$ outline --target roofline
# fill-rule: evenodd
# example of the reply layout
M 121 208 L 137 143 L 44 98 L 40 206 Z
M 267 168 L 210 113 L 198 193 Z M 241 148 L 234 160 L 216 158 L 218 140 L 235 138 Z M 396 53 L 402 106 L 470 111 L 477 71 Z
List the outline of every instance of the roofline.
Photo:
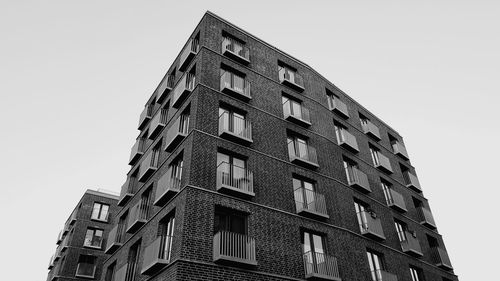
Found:
M 115 200 L 119 200 L 119 196 L 115 194 L 111 191 L 100 189 L 96 190 L 88 189 L 85 192 L 85 194 L 89 194 L 93 195 L 100 196 Z

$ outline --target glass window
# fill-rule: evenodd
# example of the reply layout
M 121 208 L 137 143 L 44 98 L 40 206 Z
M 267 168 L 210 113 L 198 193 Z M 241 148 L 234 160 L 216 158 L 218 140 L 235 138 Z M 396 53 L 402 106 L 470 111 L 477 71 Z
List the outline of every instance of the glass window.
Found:
M 95 202 L 97 203 L 94 203 L 91 219 L 99 220 L 103 221 L 107 221 L 108 219 L 108 217 L 109 205 Z
M 382 260 L 382 257 L 377 253 L 375 253 L 371 251 L 367 251 L 367 253 L 368 261 L 371 273 L 372 281 L 375 281 L 382 280 L 381 272 L 384 268 Z
M 76 274 L 77 276 L 94 277 L 96 257 L 95 256 L 87 255 L 80 255 L 79 259 L 78 260 L 78 264 Z
M 160 256 L 161 254 L 160 258 L 169 260 L 171 255 L 172 243 L 174 235 L 175 218 L 175 214 L 172 214 L 167 217 L 160 222 L 159 227 L 159 231 L 158 231 L 161 238 L 160 247 L 161 251 Z
M 412 280 L 413 281 L 423 281 L 423 278 L 421 270 L 417 268 L 410 266 L 409 271 L 410 269 L 410 273 Z
M 101 248 L 103 237 L 103 230 L 99 229 L 88 228 L 86 234 L 84 242 L 84 246 L 89 247 Z

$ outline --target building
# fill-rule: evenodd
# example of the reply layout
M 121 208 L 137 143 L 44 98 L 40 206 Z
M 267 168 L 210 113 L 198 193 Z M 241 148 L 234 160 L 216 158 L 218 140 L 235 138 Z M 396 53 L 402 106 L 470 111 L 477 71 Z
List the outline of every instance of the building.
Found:
M 117 211 L 117 202 L 119 197 L 108 192 L 102 191 L 87 190 L 78 203 L 65 223 L 57 238 L 57 247 L 55 252 L 49 262 L 49 271 L 47 280 L 52 281 L 100 279 L 103 263 L 107 256 L 104 252 L 104 239 L 108 234 L 113 225 L 113 216 Z
M 429 207 L 401 137 L 397 132 L 304 63 L 207 11 L 162 80 L 146 103 L 138 124 L 139 134 L 130 154 L 130 170 L 121 191 L 115 227 L 109 233 L 105 252 L 111 255 L 104 263 L 103 281 L 168 280 L 416 280 L 436 281 L 456 280 L 442 237 L 438 232 Z

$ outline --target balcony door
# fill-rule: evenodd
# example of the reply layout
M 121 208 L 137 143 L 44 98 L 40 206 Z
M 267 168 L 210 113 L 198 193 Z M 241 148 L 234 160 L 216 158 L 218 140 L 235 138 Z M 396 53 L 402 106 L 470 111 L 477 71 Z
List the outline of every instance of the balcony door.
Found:
M 307 140 L 297 137 L 288 137 L 288 145 L 289 153 L 298 157 L 302 159 L 308 159 L 308 149 Z
M 371 273 L 372 281 L 382 281 L 382 275 L 381 271 L 384 269 L 382 257 L 378 254 L 370 251 L 367 251 L 367 253 L 368 261 Z
M 307 232 L 303 232 L 303 252 L 304 258 L 306 262 L 306 272 L 326 272 L 325 253 L 325 248 L 323 242 L 323 237 L 319 235 Z
M 358 221 L 360 228 L 361 231 L 364 231 L 366 229 L 368 222 L 367 213 L 369 212 L 367 207 L 364 205 L 360 203 L 356 202 L 354 202 L 356 212 Z
M 314 195 L 314 184 L 310 182 L 294 178 L 293 177 L 294 198 L 295 196 L 296 205 L 297 209 L 301 208 L 302 209 L 314 209 L 315 196 Z
M 246 217 L 243 215 L 236 214 L 228 212 L 220 211 L 216 211 L 215 215 L 214 226 L 214 231 L 215 233 L 224 231 L 225 232 L 238 233 L 236 234 L 247 235 L 247 224 Z
M 172 242 L 174 233 L 175 219 L 175 215 L 171 215 L 160 222 L 158 231 L 161 238 L 160 245 L 160 258 L 163 259 L 169 260 L 170 258 L 172 246 Z
M 300 119 L 304 119 L 302 117 L 302 107 L 300 103 L 301 102 L 296 101 L 282 95 L 283 112 L 284 110 L 285 116 L 287 112 L 288 113 L 293 116 Z
M 381 182 L 381 186 L 387 203 L 389 204 L 393 202 L 393 199 L 391 191 L 391 184 L 388 183 L 382 180 Z
M 246 161 L 242 159 L 229 155 L 222 153 L 217 153 L 217 166 L 218 171 L 222 173 L 222 179 L 223 183 L 228 183 L 228 185 L 240 187 L 249 183 L 246 178 Z
M 219 116 L 220 120 L 222 117 L 223 130 L 231 132 L 237 135 L 242 135 L 245 128 L 245 116 L 241 114 L 234 112 L 221 108 L 219 108 Z

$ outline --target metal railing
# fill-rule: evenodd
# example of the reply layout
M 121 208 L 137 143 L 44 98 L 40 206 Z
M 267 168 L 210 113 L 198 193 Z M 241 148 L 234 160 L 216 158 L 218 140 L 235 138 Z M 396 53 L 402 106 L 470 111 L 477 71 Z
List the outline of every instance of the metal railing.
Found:
M 425 223 L 433 227 L 436 227 L 436 225 L 432 214 L 431 211 L 424 207 L 418 207 L 417 210 L 419 218 L 421 223 Z
M 306 150 L 300 150 L 296 149 L 296 145 L 295 145 L 294 141 L 289 141 L 288 144 L 288 149 L 290 161 L 294 161 L 294 160 L 298 159 L 316 164 L 317 165 L 318 163 L 316 149 L 313 147 L 309 145 L 306 146 Z
M 390 197 L 391 198 L 387 198 L 387 202 L 388 206 L 395 206 L 400 208 L 406 210 L 406 206 L 403 195 L 398 192 L 394 191 L 396 190 L 389 189 Z
M 357 222 L 359 223 L 360 229 L 362 234 L 374 234 L 378 236 L 384 237 L 383 229 L 381 223 L 380 219 L 376 217 L 376 216 L 373 212 L 363 211 L 362 211 L 357 213 L 358 217 L 358 221 L 361 217 L 361 220 Z
M 392 141 L 392 147 L 395 154 L 399 154 L 403 156 L 407 159 L 409 158 L 408 155 L 406 148 L 402 143 L 398 141 L 394 141 L 393 143 Z
M 356 150 L 359 150 L 356 138 L 346 130 L 344 129 L 339 129 L 339 145 L 341 145 L 345 144 L 352 148 Z
M 172 106 L 178 107 L 179 106 L 178 102 L 185 93 L 190 92 L 193 90 L 196 82 L 196 77 L 194 74 L 190 73 L 185 73 L 181 79 L 178 83 L 173 91 L 172 98 Z
M 306 276 L 316 275 L 320 275 L 340 279 L 340 276 L 337 263 L 337 259 L 335 257 L 327 255 L 323 253 L 319 253 L 311 251 L 309 251 L 303 254 L 304 267 Z
M 414 175 L 408 171 L 407 171 L 403 173 L 404 180 L 406 184 L 407 187 L 413 187 L 419 190 L 421 190 L 421 187 L 418 179 L 417 176 Z
M 143 268 L 143 272 L 158 263 L 166 264 L 170 262 L 170 258 L 173 238 L 173 236 L 169 236 L 165 235 L 166 236 L 160 236 L 155 239 L 151 244 L 146 247 L 144 253 Z
M 168 92 L 173 88 L 175 81 L 175 76 L 171 75 L 167 75 L 164 80 L 161 81 L 160 85 L 157 90 L 156 97 L 157 101 L 161 101 L 166 97 Z
M 256 262 L 255 242 L 254 238 L 249 237 L 246 235 L 231 232 L 223 231 L 219 231 L 214 235 L 213 240 L 213 251 L 214 259 L 217 259 L 227 257 L 242 261 L 246 261 L 254 263 Z
M 369 185 L 368 178 L 366 174 L 357 168 L 353 166 L 348 166 L 346 169 L 347 180 L 349 185 L 352 186 L 352 185 L 356 185 L 365 189 L 369 191 L 371 191 L 371 189 Z
M 297 188 L 294 192 L 296 207 L 297 212 L 305 211 L 309 211 L 322 214 L 327 215 L 327 210 L 326 203 L 324 195 L 318 193 L 304 188 Z
M 133 226 L 136 222 L 143 222 L 147 221 L 149 213 L 150 207 L 148 203 L 149 202 L 144 202 L 147 200 L 140 199 L 130 210 L 128 220 L 128 226 L 129 228 Z
M 223 41 L 222 42 L 222 52 L 228 51 L 242 58 L 247 61 L 249 61 L 250 60 L 249 55 L 249 49 L 242 44 L 235 40 L 231 38 L 225 37 Z
M 113 244 L 122 244 L 124 241 L 125 236 L 123 232 L 124 226 L 123 224 L 116 224 L 111 230 L 108 235 L 106 248 L 106 252 Z
M 279 75 L 279 80 L 281 83 L 285 81 L 289 82 L 302 88 L 304 88 L 304 82 L 302 76 L 295 72 L 285 67 L 279 67 L 278 73 Z
M 238 137 L 252 140 L 252 128 L 251 123 L 249 120 L 230 114 L 225 110 L 219 117 L 219 134 L 222 134 L 224 132 L 228 132 Z
M 139 125 L 138 123 L 138 128 L 141 128 L 147 120 L 151 119 L 152 111 L 152 106 L 148 105 L 143 109 L 143 110 L 140 116 Z
M 233 73 L 226 71 L 224 71 L 220 78 L 220 89 L 221 91 L 227 88 L 238 93 L 247 97 L 251 97 L 250 91 L 251 85 L 247 80 Z
M 375 165 L 388 171 L 392 172 L 392 167 L 389 158 L 384 155 L 379 151 L 374 152 L 377 153 L 377 157 L 373 159 L 375 159 Z
M 299 119 L 305 121 L 309 123 L 311 122 L 310 117 L 310 111 L 306 108 L 304 106 L 300 105 L 300 109 L 297 113 L 295 109 L 294 111 L 293 103 L 289 98 L 287 101 L 283 103 L 283 107 L 284 117 L 286 119 L 290 116 L 295 117 L 293 118 Z
M 404 235 L 399 235 L 407 238 L 401 242 L 401 245 L 403 252 L 412 251 L 422 254 L 422 250 L 418 239 L 417 239 L 415 234 L 408 231 L 404 231 Z
M 166 125 L 167 121 L 167 109 L 161 108 L 152 119 L 150 123 L 150 134 L 154 136 L 157 132 L 156 132 L 160 127 L 164 127 Z
M 180 177 L 172 176 L 171 174 L 172 169 L 170 166 L 169 168 L 165 174 L 160 178 L 157 184 L 156 195 L 155 197 L 157 201 L 161 201 L 159 200 L 169 192 L 169 191 L 176 192 L 180 191 L 181 185 L 181 179 Z
M 369 133 L 373 135 L 378 138 L 380 138 L 380 133 L 378 127 L 376 126 L 370 121 L 366 119 L 361 122 L 363 131 L 365 134 Z
M 183 70 L 189 62 L 188 59 L 190 59 L 198 52 L 199 48 L 199 40 L 196 38 L 191 38 L 188 43 L 182 51 L 179 62 L 179 68 L 182 72 Z
M 140 175 L 139 180 L 144 180 L 145 175 L 150 171 L 152 170 L 156 170 L 158 165 L 159 151 L 155 150 L 151 150 L 144 159 L 141 163 L 139 169 Z
M 335 97 L 330 95 L 329 97 L 328 95 L 328 101 L 329 109 L 331 110 L 335 110 L 341 113 L 346 116 L 349 116 L 348 111 L 347 105 L 343 102 L 339 100 L 339 99 Z
M 144 153 L 146 141 L 144 138 L 139 138 L 135 143 L 131 149 L 131 151 L 129 159 L 129 163 L 137 157 L 137 155 L 141 155 Z
M 435 247 L 431 248 L 431 259 L 436 265 L 445 267 L 451 269 L 453 268 L 448 254 L 447 251 L 439 247 Z
M 377 270 L 371 271 L 372 279 L 372 281 L 397 281 L 398 279 L 396 275 L 379 269 L 380 270 Z
M 217 187 L 218 189 L 224 186 L 229 187 L 233 189 L 239 190 L 246 193 L 254 193 L 253 184 L 253 173 L 247 169 L 225 162 L 221 162 L 217 167 Z
M 172 151 L 180 141 L 183 138 L 187 136 L 189 129 L 190 115 L 188 114 L 182 114 L 177 118 L 173 124 L 168 130 L 165 139 L 166 139 L 166 143 L 165 150 L 170 151 Z

